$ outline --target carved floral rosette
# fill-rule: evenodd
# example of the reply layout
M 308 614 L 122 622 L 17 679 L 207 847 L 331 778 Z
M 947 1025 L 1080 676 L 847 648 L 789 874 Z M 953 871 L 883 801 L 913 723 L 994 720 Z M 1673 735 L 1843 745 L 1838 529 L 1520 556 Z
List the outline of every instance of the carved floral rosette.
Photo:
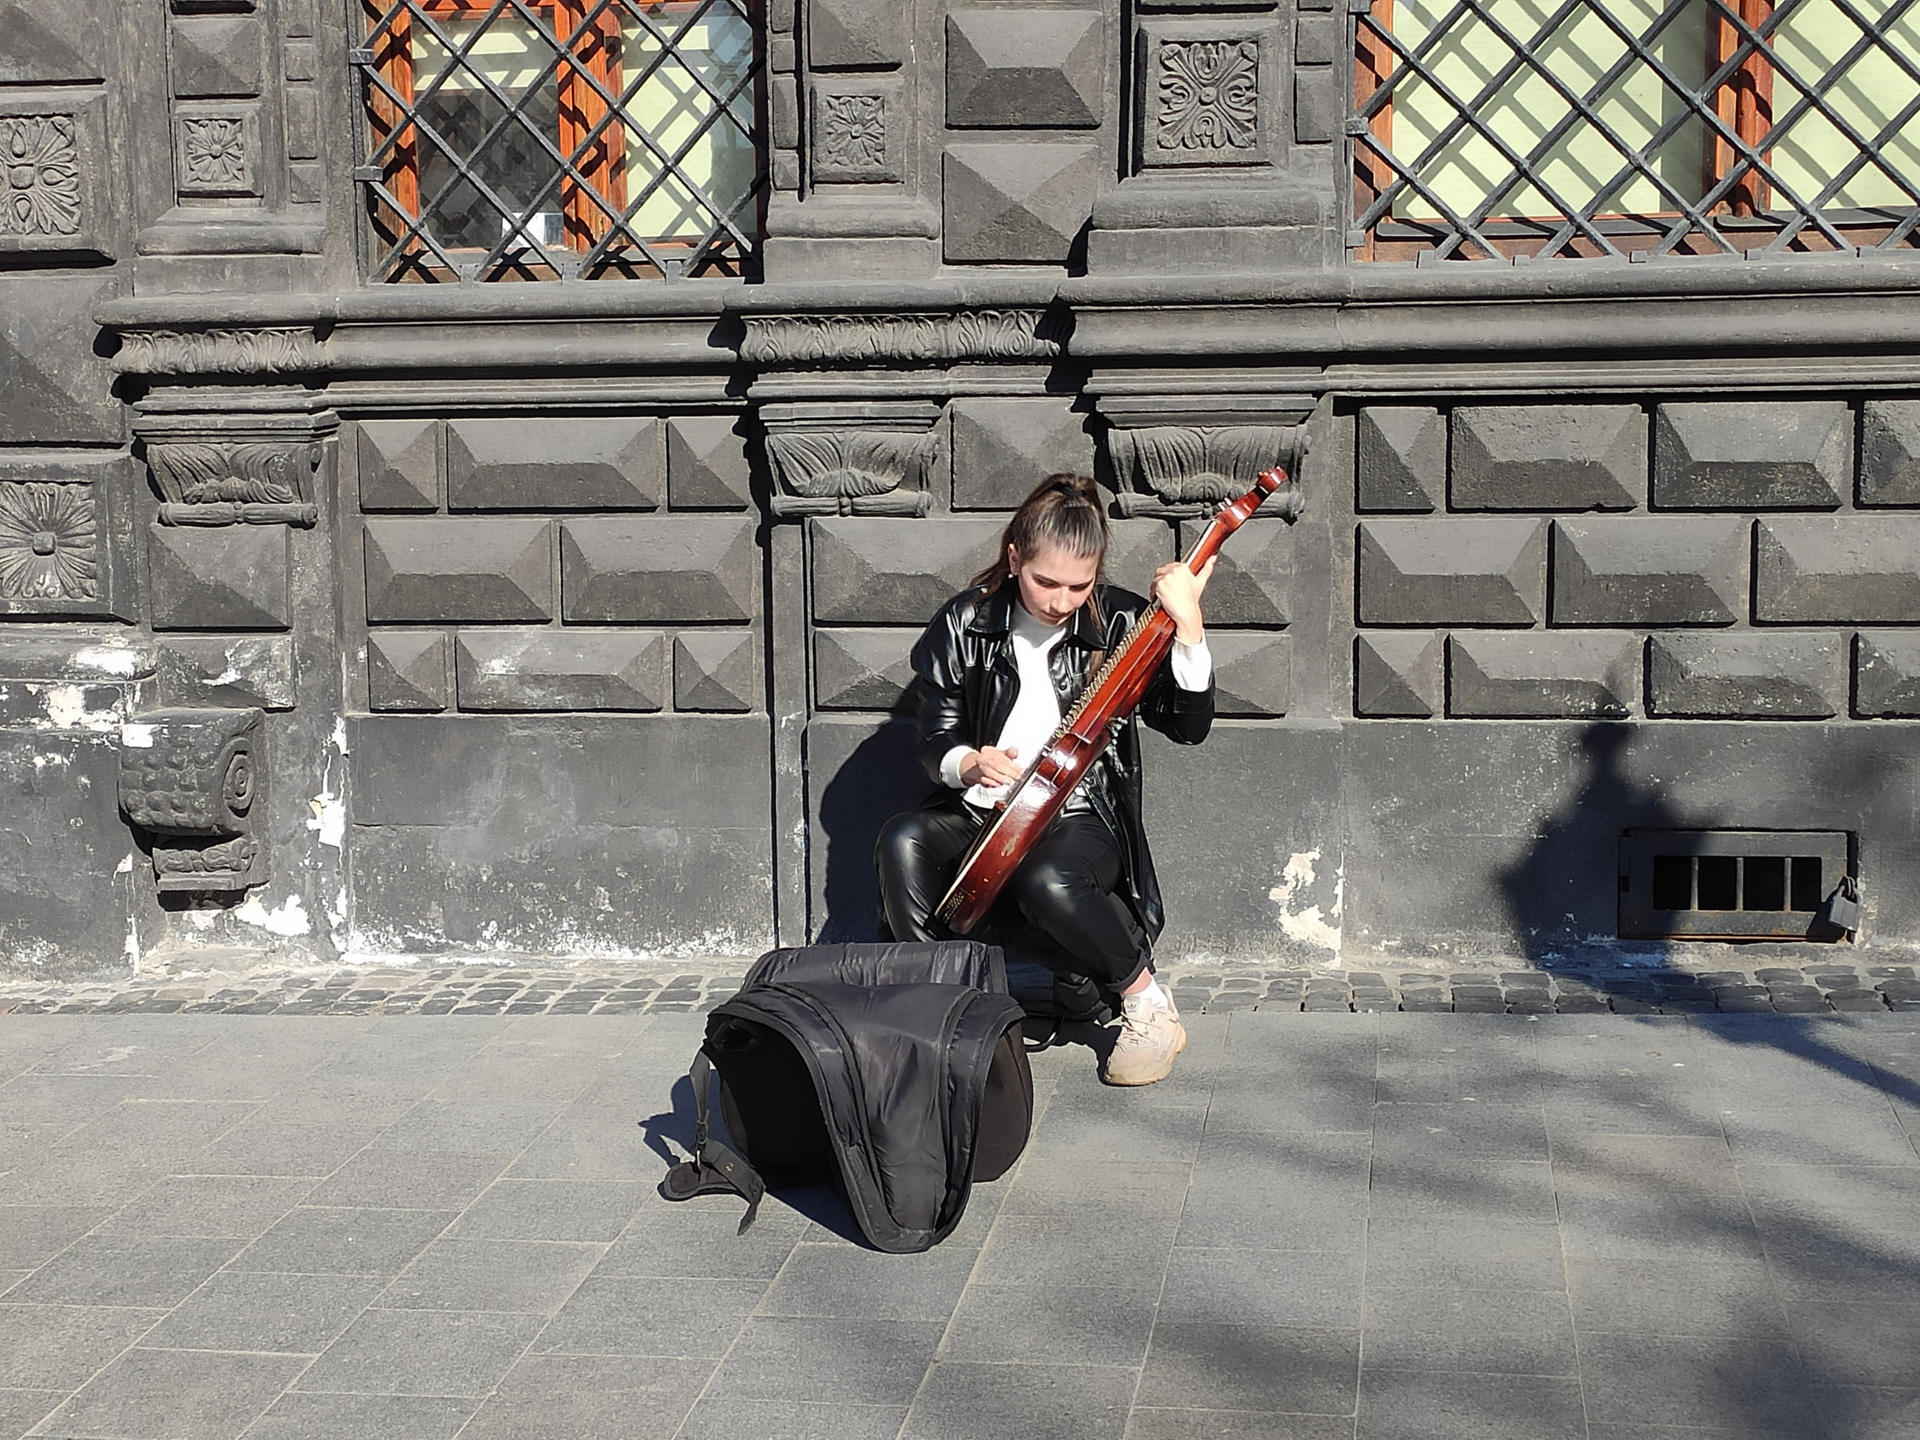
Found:
M 1174 519 L 1199 516 L 1248 491 L 1261 471 L 1279 464 L 1293 474 L 1306 447 L 1298 426 L 1233 425 L 1170 425 L 1143 427 L 1115 427 L 1109 432 L 1108 445 L 1116 475 L 1123 481 L 1115 503 L 1122 516 L 1153 516 Z M 1301 511 L 1298 483 L 1287 487 L 1270 510 L 1291 522 Z
M 813 368 L 837 365 L 891 366 L 969 361 L 1012 361 L 1056 358 L 1062 350 L 1058 340 L 1044 336 L 1045 312 L 1035 308 L 965 310 L 949 314 L 831 314 L 746 316 L 741 355 L 747 363 L 774 368 Z
M 181 709 L 143 712 L 121 727 L 119 802 L 130 823 L 150 838 L 157 885 L 160 890 L 231 891 L 264 882 L 264 849 L 253 818 L 264 811 L 264 715 L 260 709 Z
M 939 462 L 939 432 L 797 430 L 767 434 L 767 451 L 780 491 L 771 498 L 772 512 L 781 519 L 821 515 L 924 516 L 931 506 L 925 480 Z

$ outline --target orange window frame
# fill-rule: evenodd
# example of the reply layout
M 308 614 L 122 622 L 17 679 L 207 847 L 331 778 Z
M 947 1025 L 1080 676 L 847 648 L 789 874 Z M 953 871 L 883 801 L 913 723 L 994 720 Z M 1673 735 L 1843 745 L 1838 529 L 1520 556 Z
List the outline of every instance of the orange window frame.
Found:
M 589 0 L 536 0 L 532 7 L 549 19 L 563 58 L 558 68 L 560 130 L 557 146 L 581 178 L 566 172 L 560 179 L 564 241 L 568 248 L 585 249 L 606 235 L 611 226 L 607 208 L 622 214 L 627 207 L 624 124 L 618 119 L 602 127 L 589 146 L 588 138 L 610 109 L 587 75 L 609 94 L 619 96 L 623 87 L 618 11 L 607 8 L 590 23 L 585 18 Z M 403 8 L 395 14 L 374 56 L 375 63 L 389 87 L 404 100 L 405 109 L 379 94 L 372 108 L 382 141 L 396 132 L 387 166 L 387 183 L 410 221 L 420 215 L 417 124 L 411 111 L 415 93 L 412 10 Z M 460 19 L 483 17 L 495 9 L 495 0 L 414 0 L 414 6 L 433 18 Z M 390 7 L 379 0 L 364 0 L 369 25 L 378 24 Z
M 1749 52 L 1714 95 L 1716 113 L 1747 147 L 1756 151 L 1772 127 L 1773 68 L 1766 58 L 1768 45 Z M 1386 82 L 1396 66 L 1397 54 L 1366 26 L 1358 26 L 1354 93 L 1356 109 L 1364 105 Z M 1768 209 L 1772 192 L 1762 176 L 1749 172 L 1738 179 L 1722 202 L 1736 216 L 1751 217 Z M 1711 19 L 1715 29 L 1709 47 L 1714 72 L 1726 64 L 1740 46 L 1743 33 L 1717 10 Z M 1357 151 L 1356 178 L 1376 197 L 1394 182 L 1393 168 L 1364 151 Z M 1704 182 L 1709 190 L 1721 182 L 1741 160 L 1737 150 L 1716 133 Z M 1728 0 L 1744 22 L 1755 31 L 1773 14 L 1774 0 Z M 1390 98 L 1369 120 L 1369 132 L 1383 149 L 1390 148 L 1393 106 Z M 1370 18 L 1380 30 L 1391 32 L 1395 0 L 1371 0 Z M 1373 257 L 1374 237 L 1369 234 L 1364 249 L 1367 258 Z M 1539 220 L 1547 217 L 1489 217 Z

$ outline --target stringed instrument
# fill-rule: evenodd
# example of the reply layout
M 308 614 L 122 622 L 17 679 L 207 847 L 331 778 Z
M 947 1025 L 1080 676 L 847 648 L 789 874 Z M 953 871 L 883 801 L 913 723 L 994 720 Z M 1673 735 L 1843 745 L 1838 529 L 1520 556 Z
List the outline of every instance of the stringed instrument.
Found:
M 1149 604 L 1090 681 L 1035 762 L 1016 785 L 995 818 L 979 834 L 934 913 L 956 935 L 968 934 L 980 923 L 1023 858 L 1090 772 L 1095 762 L 1142 699 L 1174 639 L 1175 625 L 1156 599 Z M 1278 467 L 1259 473 L 1254 489 L 1219 510 L 1183 561 L 1196 574 L 1234 531 L 1289 479 Z

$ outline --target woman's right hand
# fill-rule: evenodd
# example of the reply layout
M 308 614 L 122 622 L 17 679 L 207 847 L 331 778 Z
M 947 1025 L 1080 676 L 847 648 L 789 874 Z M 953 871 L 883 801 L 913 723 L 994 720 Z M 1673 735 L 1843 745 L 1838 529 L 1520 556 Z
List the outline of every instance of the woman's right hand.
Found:
M 969 787 L 983 784 L 989 787 L 996 787 L 1017 782 L 1024 773 L 1023 767 L 1017 763 L 1018 747 L 1003 750 L 989 747 L 969 752 L 962 760 L 959 773 L 962 780 Z

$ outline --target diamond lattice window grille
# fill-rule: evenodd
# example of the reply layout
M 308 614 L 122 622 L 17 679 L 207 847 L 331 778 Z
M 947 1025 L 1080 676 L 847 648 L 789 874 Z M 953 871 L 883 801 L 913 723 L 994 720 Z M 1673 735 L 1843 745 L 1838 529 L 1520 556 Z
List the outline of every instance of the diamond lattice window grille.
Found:
M 364 196 L 369 272 L 378 281 L 510 280 L 567 277 L 741 275 L 755 268 L 766 177 L 763 156 L 759 0 L 361 0 L 366 29 L 353 61 L 362 78 L 367 116 L 366 162 L 355 174 Z
M 1354 221 L 1348 239 L 1356 258 L 1373 260 L 1522 259 L 1588 256 L 1757 255 L 1914 249 L 1920 237 L 1920 0 L 1357 0 L 1355 102 L 1347 127 L 1353 161 Z

